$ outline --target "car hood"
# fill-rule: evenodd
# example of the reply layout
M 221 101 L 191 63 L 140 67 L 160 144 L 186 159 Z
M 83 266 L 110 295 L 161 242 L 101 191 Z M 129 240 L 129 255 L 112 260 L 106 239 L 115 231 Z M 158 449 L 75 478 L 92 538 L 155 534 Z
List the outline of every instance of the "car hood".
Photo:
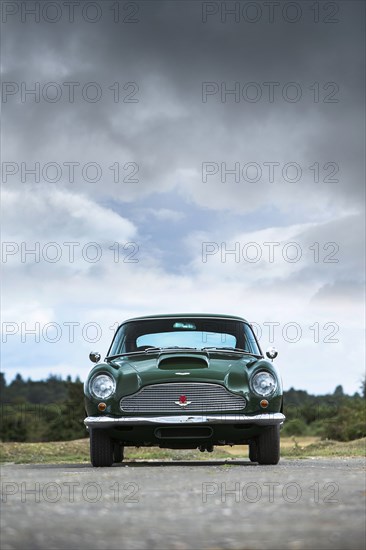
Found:
M 100 371 L 108 365 L 108 370 L 113 369 L 117 382 L 117 395 L 122 396 L 134 393 L 143 387 L 151 384 L 164 383 L 199 382 L 218 383 L 223 385 L 231 391 L 243 394 L 248 390 L 249 373 L 253 368 L 257 369 L 258 365 L 272 369 L 272 364 L 263 359 L 256 360 L 255 356 L 231 353 L 211 352 L 187 352 L 159 353 L 152 355 L 141 354 L 132 356 L 125 356 L 111 360 L 107 363 L 99 364 L 96 368 Z

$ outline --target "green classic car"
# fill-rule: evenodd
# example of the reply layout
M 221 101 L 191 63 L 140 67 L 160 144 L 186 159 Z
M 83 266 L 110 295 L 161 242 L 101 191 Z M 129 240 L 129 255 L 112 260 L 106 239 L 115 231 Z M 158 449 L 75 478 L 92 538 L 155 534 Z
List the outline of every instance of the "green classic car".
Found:
M 280 374 L 272 361 L 278 354 L 273 347 L 265 353 L 271 361 L 265 359 L 250 324 L 244 318 L 227 315 L 188 314 L 146 316 L 125 321 L 118 328 L 104 362 L 100 362 L 100 353 L 92 352 L 89 357 L 96 364 L 91 370 L 85 383 L 85 403 L 87 416 L 84 421 L 90 433 L 90 453 L 92 466 L 110 466 L 115 462 L 122 462 L 124 446 L 155 446 L 174 449 L 196 449 L 212 452 L 214 445 L 249 445 L 249 460 L 263 464 L 277 464 L 280 457 L 280 427 L 286 417 L 282 414 L 283 396 Z

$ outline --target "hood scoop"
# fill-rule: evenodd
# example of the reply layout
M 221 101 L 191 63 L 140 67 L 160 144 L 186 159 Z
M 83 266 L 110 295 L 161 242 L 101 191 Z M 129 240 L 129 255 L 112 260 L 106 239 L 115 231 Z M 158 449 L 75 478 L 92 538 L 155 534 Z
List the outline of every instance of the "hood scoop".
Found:
M 164 355 L 158 359 L 157 365 L 159 369 L 170 370 L 180 369 L 178 370 L 186 369 L 188 370 L 195 369 L 209 368 L 209 361 L 206 356 L 189 354 L 185 355 L 170 354 L 172 355 Z

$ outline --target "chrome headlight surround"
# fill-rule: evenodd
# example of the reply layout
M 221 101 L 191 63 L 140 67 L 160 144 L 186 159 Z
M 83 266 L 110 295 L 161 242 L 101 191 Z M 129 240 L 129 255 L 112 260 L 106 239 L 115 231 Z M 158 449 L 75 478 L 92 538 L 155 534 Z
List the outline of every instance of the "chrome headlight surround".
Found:
M 116 388 L 116 382 L 114 378 L 110 374 L 106 373 L 98 373 L 92 377 L 89 383 L 89 390 L 92 396 L 98 399 L 107 399 L 112 396 L 115 392 Z
M 276 377 L 270 372 L 266 370 L 260 370 L 253 375 L 250 380 L 250 384 L 253 391 L 258 395 L 262 397 L 267 397 L 272 395 L 276 391 L 278 384 Z

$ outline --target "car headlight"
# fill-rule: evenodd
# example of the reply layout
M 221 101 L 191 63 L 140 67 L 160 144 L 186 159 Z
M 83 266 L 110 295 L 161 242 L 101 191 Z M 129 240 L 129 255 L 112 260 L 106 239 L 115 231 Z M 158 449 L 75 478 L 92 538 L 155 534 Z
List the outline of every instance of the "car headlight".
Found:
M 254 375 L 251 381 L 252 387 L 257 394 L 261 396 L 269 396 L 275 391 L 277 386 L 277 382 L 274 376 L 270 373 L 266 371 L 260 371 Z
M 110 376 L 106 374 L 102 374 L 94 376 L 90 383 L 90 391 L 96 398 L 101 399 L 105 399 L 111 396 L 115 391 L 116 384 L 114 379 Z

